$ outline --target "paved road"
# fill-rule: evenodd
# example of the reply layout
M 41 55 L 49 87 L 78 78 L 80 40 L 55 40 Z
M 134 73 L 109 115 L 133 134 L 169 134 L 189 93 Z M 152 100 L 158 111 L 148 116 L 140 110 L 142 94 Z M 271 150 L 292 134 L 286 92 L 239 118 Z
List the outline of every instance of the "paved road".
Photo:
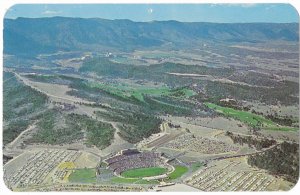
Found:
M 247 156 L 255 154 L 257 154 L 265 152 L 274 148 L 281 144 L 282 143 L 278 143 L 274 145 L 273 145 L 268 148 L 262 149 L 261 151 L 257 151 L 255 152 L 242 154 L 229 156 L 220 157 L 214 158 L 208 161 L 209 162 L 211 162 L 217 160 L 221 160 L 231 158 L 235 158 Z

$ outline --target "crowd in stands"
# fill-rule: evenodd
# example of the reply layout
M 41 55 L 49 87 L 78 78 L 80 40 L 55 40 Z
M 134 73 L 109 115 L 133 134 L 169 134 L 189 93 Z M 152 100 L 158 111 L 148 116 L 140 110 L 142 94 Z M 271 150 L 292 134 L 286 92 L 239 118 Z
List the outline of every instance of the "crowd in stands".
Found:
M 150 152 L 141 152 L 143 153 L 124 154 L 120 154 L 115 156 L 105 160 L 108 164 L 109 169 L 113 171 L 117 174 L 119 174 L 127 170 L 137 168 L 146 168 L 150 167 L 159 166 L 163 164 L 164 163 L 160 153 Z

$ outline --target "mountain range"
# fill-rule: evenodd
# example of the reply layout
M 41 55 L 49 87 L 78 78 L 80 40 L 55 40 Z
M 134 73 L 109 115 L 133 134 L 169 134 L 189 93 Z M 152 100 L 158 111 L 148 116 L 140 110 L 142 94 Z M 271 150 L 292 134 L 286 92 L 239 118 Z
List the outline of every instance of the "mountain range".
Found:
M 111 20 L 95 18 L 87 18 L 50 17 L 52 18 L 28 18 L 4 19 L 4 53 L 17 55 L 20 54 L 29 54 L 50 53 L 60 51 L 76 51 L 80 50 L 89 51 L 96 51 L 102 49 L 108 49 L 124 51 L 142 48 L 173 47 L 194 47 L 204 42 L 227 43 L 247 42 L 254 43 L 262 43 L 270 41 L 299 41 L 299 23 L 216 23 L 194 22 L 163 21 L 141 22 L 135 22 L 128 20 Z

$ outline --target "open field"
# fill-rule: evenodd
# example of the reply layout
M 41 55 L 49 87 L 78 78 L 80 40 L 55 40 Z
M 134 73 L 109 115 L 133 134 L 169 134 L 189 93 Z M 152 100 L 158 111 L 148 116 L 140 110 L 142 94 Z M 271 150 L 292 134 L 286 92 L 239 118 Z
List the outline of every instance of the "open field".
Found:
M 95 156 L 94 154 L 86 152 L 82 153 L 82 155 L 78 157 L 74 163 L 75 163 L 76 167 L 80 169 L 86 168 L 90 169 L 88 168 L 94 168 L 98 165 L 100 158 L 99 156 Z
M 255 114 L 249 112 L 236 110 L 232 108 L 224 107 L 211 103 L 205 103 L 209 108 L 213 109 L 222 114 L 226 116 L 231 117 L 240 121 L 253 127 L 260 127 L 267 130 L 289 131 L 296 131 L 299 129 L 294 127 L 280 126 L 278 125 L 272 121 L 262 116 Z
M 115 85 L 110 85 L 103 83 L 89 83 L 88 85 L 93 88 L 98 88 L 104 90 L 109 93 L 113 94 L 122 98 L 128 98 L 132 97 L 142 102 L 146 102 L 144 100 L 144 95 L 159 96 L 170 96 L 189 97 L 195 95 L 195 94 L 196 93 L 189 89 L 185 88 L 180 89 L 176 90 L 172 90 L 166 87 L 157 88 L 152 88 L 141 86 L 134 88 L 130 86 L 126 85 L 119 85 L 121 84 Z
M 175 124 L 177 124 L 185 127 L 189 129 L 192 127 L 197 127 L 197 126 L 202 128 L 205 129 L 207 128 L 216 130 L 233 131 L 241 133 L 247 133 L 249 129 L 248 128 L 247 126 L 239 121 L 229 118 L 225 118 L 225 117 L 221 115 L 222 116 L 206 117 L 184 117 L 170 116 L 162 117 L 166 120 L 171 120 Z
M 68 178 L 69 182 L 74 183 L 95 183 L 96 181 L 96 173 L 95 169 L 91 168 L 84 168 L 82 169 L 77 169 L 72 172 Z
M 33 81 L 26 78 L 21 75 L 17 74 L 16 74 L 19 79 L 23 81 L 26 85 L 30 86 L 34 89 L 52 98 L 56 101 L 60 101 L 61 100 L 73 103 L 74 102 L 80 102 L 90 104 L 95 102 L 92 102 L 80 99 L 73 96 L 66 95 L 69 90 L 70 92 L 70 88 L 66 85 L 50 83 L 38 82 Z

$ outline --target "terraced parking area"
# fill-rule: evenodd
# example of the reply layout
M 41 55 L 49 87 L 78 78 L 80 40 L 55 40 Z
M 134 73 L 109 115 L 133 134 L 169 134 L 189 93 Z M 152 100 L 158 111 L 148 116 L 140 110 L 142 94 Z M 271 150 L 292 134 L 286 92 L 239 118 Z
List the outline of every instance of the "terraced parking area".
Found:
M 13 189 L 25 188 L 39 185 L 43 185 L 51 183 L 51 178 L 56 181 L 64 181 L 66 177 L 70 174 L 70 168 L 74 169 L 74 163 L 76 160 L 82 153 L 78 151 L 68 150 L 64 150 L 46 149 L 23 154 L 19 157 L 17 159 L 13 160 L 5 165 L 6 170 L 4 174 L 4 180 L 7 186 Z M 16 164 L 22 164 L 20 165 L 16 166 Z
M 224 153 L 235 152 L 239 150 L 239 148 L 235 146 L 231 145 L 228 144 L 219 140 L 211 139 L 193 135 L 194 134 L 188 133 L 186 133 L 165 144 L 162 146 L 165 147 L 170 148 L 178 150 L 189 151 L 201 153 L 206 154 L 215 154 Z
M 280 187 L 285 187 L 288 189 L 289 182 L 278 179 L 268 174 L 262 170 L 252 168 L 246 164 L 243 158 L 238 159 L 231 159 L 218 161 L 208 166 L 203 168 L 185 180 L 186 184 L 204 191 L 265 191 L 276 190 Z
M 89 184 L 56 184 L 54 185 L 47 185 L 43 186 L 36 188 L 38 187 L 26 188 L 22 190 L 27 191 L 34 191 L 45 192 L 60 191 L 66 191 L 70 192 L 77 191 L 100 191 L 113 192 L 117 191 L 118 192 L 123 191 L 121 192 L 130 191 L 145 191 L 142 187 L 134 186 L 129 186 L 109 185 Z

